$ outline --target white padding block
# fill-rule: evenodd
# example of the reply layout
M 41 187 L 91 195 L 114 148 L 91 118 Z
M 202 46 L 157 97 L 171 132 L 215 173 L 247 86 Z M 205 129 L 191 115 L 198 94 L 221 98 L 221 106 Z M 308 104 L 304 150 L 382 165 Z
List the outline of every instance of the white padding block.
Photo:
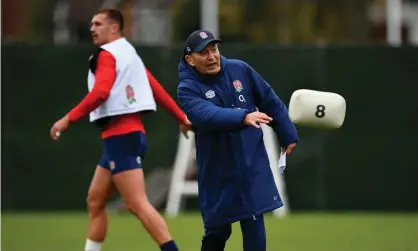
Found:
M 289 106 L 289 116 L 294 123 L 298 125 L 320 128 L 335 129 L 341 127 L 344 121 L 346 112 L 346 101 L 341 95 L 330 92 L 325 92 L 305 89 L 301 89 L 296 91 L 292 94 Z

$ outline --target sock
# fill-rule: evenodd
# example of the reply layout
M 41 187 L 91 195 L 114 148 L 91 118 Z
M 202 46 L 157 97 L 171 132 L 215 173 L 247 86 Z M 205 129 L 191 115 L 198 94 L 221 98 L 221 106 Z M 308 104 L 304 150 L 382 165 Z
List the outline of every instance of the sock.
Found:
M 165 243 L 160 246 L 161 251 L 178 251 L 178 249 L 176 243 L 172 240 L 170 241 L 169 241 Z
M 88 239 L 86 240 L 85 251 L 100 251 L 102 243 L 94 241 Z

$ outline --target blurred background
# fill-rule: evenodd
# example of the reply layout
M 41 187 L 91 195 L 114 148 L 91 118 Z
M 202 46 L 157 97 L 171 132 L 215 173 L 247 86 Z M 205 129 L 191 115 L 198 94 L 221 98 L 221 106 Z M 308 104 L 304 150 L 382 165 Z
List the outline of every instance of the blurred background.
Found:
M 224 56 L 244 60 L 255 68 L 273 87 L 287 105 L 294 90 L 305 88 L 340 93 L 347 101 L 346 119 L 342 128 L 334 132 L 298 127 L 301 142 L 290 158 L 284 177 L 290 210 L 290 214 L 283 218 L 267 216 L 268 250 L 343 250 L 410 251 L 418 249 L 418 104 L 416 96 L 418 83 L 418 0 L 146 0 L 2 0 L 1 95 L 2 133 L 1 169 L 2 251 L 83 250 L 87 224 L 86 202 L 87 190 L 102 149 L 99 134 L 86 118 L 70 128 L 58 143 L 49 139 L 49 128 L 83 98 L 87 91 L 86 82 L 88 59 L 94 48 L 91 42 L 89 26 L 93 14 L 100 8 L 119 8 L 125 16 L 125 35 L 136 47 L 145 64 L 171 95 L 175 97 L 178 78 L 177 69 L 184 41 L 191 31 L 206 27 L 225 41 L 219 48 Z M 144 119 L 148 137 L 148 152 L 144 162 L 148 196 L 154 205 L 164 214 L 179 140 L 178 124 L 162 109 Z M 117 195 L 109 203 L 110 223 L 109 238 L 102 250 L 158 250 L 137 221 L 125 209 Z M 195 196 L 190 196 L 183 202 L 180 216 L 167 219 L 171 231 L 184 251 L 198 250 L 203 230 Z M 226 250 L 242 250 L 238 224 Z M 192 181 L 197 175 L 193 164 L 186 174 Z
M 159 46 L 182 42 L 189 33 L 205 24 L 205 16 L 218 16 L 219 34 L 230 43 L 271 44 L 325 44 L 329 43 L 348 44 L 384 44 L 387 40 L 387 25 L 391 26 L 390 32 L 400 33 L 396 43 L 401 42 L 412 45 L 418 45 L 418 0 L 341 0 L 337 1 L 327 0 L 165 0 L 19 0 L 10 1 L 2 0 L 3 43 L 12 43 L 16 42 L 58 44 L 90 43 L 89 25 L 92 13 L 103 7 L 119 8 L 124 14 L 126 21 L 125 35 L 133 42 L 139 45 Z M 219 6 L 214 10 L 212 6 Z

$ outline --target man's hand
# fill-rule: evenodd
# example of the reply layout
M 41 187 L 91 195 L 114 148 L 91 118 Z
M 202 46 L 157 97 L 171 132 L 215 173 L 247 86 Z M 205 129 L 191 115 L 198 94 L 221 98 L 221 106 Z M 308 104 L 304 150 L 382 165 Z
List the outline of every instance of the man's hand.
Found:
M 286 147 L 282 147 L 282 153 L 285 153 L 286 151 L 286 155 L 292 154 L 291 153 L 296 146 L 296 143 L 293 143 L 289 145 Z
M 245 125 L 252 126 L 256 128 L 260 128 L 259 123 L 262 123 L 267 124 L 271 121 L 273 120 L 273 119 L 264 113 L 258 112 L 254 112 L 250 113 L 245 116 L 244 123 Z
M 180 125 L 180 130 L 187 139 L 189 138 L 188 135 L 188 130 L 189 132 L 192 128 L 192 123 L 186 118 L 184 122 L 181 124 Z
M 65 131 L 69 126 L 70 125 L 70 121 L 68 115 L 66 115 L 61 119 L 56 122 L 52 127 L 50 131 L 50 135 L 53 140 L 58 140 L 61 135 L 61 133 Z

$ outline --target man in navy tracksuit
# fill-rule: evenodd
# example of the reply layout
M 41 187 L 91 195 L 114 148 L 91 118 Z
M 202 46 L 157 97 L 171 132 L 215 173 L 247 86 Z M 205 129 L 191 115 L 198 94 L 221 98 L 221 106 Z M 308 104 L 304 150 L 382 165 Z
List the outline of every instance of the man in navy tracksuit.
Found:
M 277 134 L 283 151 L 290 153 L 298 140 L 297 132 L 289 117 L 287 109 L 270 86 L 251 66 L 240 60 L 228 59 L 220 55 L 217 46 L 221 41 L 217 39 L 208 31 L 199 30 L 194 32 L 188 37 L 178 69 L 180 83 L 177 92 L 178 102 L 192 123 L 195 134 L 198 169 L 198 178 L 199 202 L 205 228 L 205 232 L 202 242 L 202 251 L 222 251 L 231 233 L 231 223 L 240 221 L 243 237 L 244 251 L 266 251 L 266 238 L 263 215 L 283 205 L 271 171 L 268 157 L 263 140 L 263 133 L 259 126 L 261 122 L 272 127 Z

